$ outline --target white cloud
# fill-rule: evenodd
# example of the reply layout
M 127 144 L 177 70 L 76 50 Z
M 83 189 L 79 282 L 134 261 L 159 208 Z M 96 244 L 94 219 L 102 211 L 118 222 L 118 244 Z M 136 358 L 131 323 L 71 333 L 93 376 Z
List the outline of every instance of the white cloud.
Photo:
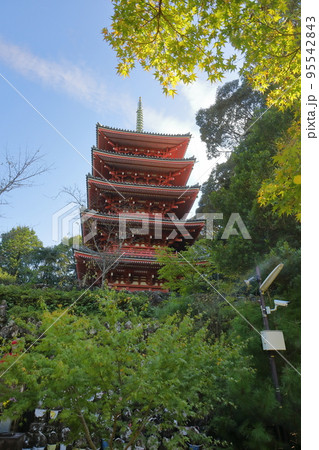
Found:
M 207 108 L 213 104 L 215 100 L 217 86 L 212 84 L 208 81 L 205 81 L 199 78 L 195 83 L 188 85 L 183 84 L 180 88 L 180 95 L 184 96 L 188 101 L 190 106 L 193 113 L 196 114 L 199 109 L 203 108 Z
M 167 112 L 162 112 L 147 105 L 143 105 L 144 126 L 144 130 L 147 131 L 151 130 L 155 132 L 161 133 L 172 134 L 184 134 L 190 132 L 191 122 L 186 119 L 186 120 L 167 114 Z
M 105 111 L 106 105 L 111 108 L 117 104 L 116 99 L 108 89 L 105 83 L 98 81 L 92 72 L 86 68 L 82 68 L 68 61 L 57 62 L 44 59 L 35 55 L 29 51 L 11 43 L 6 42 L 0 38 L 0 59 L 9 66 L 25 77 L 36 81 L 40 81 L 45 85 L 63 92 L 80 101 L 94 107 Z

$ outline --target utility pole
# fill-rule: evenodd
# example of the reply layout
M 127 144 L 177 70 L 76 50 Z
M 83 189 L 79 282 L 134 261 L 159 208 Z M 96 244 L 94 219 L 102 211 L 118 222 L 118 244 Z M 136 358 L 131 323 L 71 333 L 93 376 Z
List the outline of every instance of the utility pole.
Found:
M 275 350 L 270 350 L 272 351 L 268 351 L 269 361 L 271 370 L 271 374 L 273 382 L 275 389 L 275 396 L 278 401 L 282 406 L 282 400 L 279 383 L 276 365 L 275 358 Z M 259 267 L 257 265 L 256 270 L 257 279 L 259 287 L 260 304 L 262 316 L 264 328 L 266 330 L 270 330 L 269 325 L 267 313 L 263 293 L 261 289 L 261 276 Z

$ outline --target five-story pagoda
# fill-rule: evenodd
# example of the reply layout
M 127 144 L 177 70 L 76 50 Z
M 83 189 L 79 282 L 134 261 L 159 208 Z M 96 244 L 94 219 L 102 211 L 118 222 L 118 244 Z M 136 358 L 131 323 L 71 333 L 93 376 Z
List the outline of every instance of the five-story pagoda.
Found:
M 92 147 L 92 174 L 87 176 L 87 193 L 88 209 L 81 214 L 83 247 L 74 251 L 78 277 L 83 284 L 104 284 L 114 288 L 135 291 L 139 290 L 164 291 L 158 272 L 160 265 L 156 257 L 156 249 L 160 247 L 172 247 L 178 251 L 194 243 L 205 223 L 201 220 L 185 220 L 199 192 L 199 186 L 186 187 L 186 184 L 195 162 L 194 158 L 184 159 L 191 135 L 171 135 L 142 132 L 142 112 L 140 99 L 137 114 L 137 132 L 116 129 L 96 124 L 96 147 Z

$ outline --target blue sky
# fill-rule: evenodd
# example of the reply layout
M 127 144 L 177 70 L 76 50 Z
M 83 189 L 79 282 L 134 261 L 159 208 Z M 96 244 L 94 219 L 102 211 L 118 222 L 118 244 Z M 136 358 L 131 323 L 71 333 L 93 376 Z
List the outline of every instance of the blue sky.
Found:
M 188 184 L 204 183 L 216 161 L 207 162 L 204 144 L 200 141 L 198 129 L 195 122 L 195 113 L 201 107 L 207 107 L 214 102 L 216 86 L 202 80 L 188 87 L 182 86 L 174 99 L 166 97 L 152 75 L 139 69 L 134 70 L 129 78 L 121 78 L 116 73 L 116 58 L 114 52 L 102 39 L 101 28 L 110 24 L 112 8 L 108 0 L 97 0 L 93 2 L 69 0 L 64 2 L 14 0 L 0 5 L 0 105 L 1 113 L 0 136 L 0 150 L 2 155 L 7 152 L 14 156 L 39 149 L 44 156 L 42 161 L 52 169 L 35 180 L 34 186 L 15 190 L 6 199 L 9 204 L 1 207 L 0 233 L 5 232 L 18 225 L 26 225 L 33 228 L 46 246 L 58 243 L 52 240 L 52 216 L 70 201 L 66 195 L 59 195 L 64 186 L 76 185 L 85 192 L 85 176 L 90 170 L 90 149 L 95 143 L 95 126 L 97 122 L 113 127 L 135 130 L 136 124 L 136 112 L 138 97 L 142 97 L 144 116 L 144 130 L 152 132 L 175 133 L 191 132 L 193 137 L 186 156 L 195 155 L 198 160 Z

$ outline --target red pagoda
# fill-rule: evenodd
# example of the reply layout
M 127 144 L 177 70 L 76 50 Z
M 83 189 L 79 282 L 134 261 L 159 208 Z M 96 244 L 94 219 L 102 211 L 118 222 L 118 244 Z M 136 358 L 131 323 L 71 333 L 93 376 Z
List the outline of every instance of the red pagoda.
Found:
M 136 132 L 111 128 L 97 124 L 96 129 L 96 147 L 92 147 L 92 175 L 87 175 L 87 196 L 88 208 L 81 213 L 83 247 L 74 251 L 78 277 L 83 285 L 102 284 L 120 290 L 136 291 L 140 290 L 155 291 L 167 291 L 163 287 L 163 282 L 158 275 L 159 263 L 156 257 L 156 249 L 163 247 L 172 247 L 178 251 L 194 243 L 205 223 L 201 220 L 185 220 L 199 192 L 199 186 L 186 187 L 186 184 L 195 162 L 194 158 L 184 159 L 191 135 L 171 135 L 142 132 L 141 102 L 139 102 Z

